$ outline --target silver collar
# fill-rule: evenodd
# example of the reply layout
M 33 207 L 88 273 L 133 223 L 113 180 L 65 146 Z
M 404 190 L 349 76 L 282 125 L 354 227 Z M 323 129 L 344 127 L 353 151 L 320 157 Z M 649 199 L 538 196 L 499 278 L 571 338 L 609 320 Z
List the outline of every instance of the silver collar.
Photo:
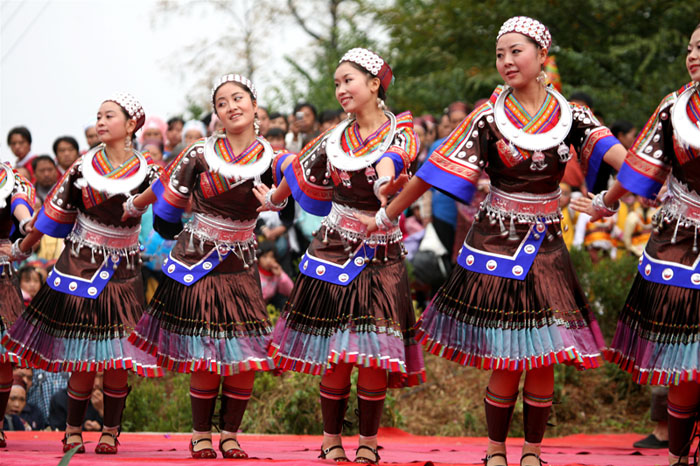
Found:
M 346 153 L 342 148 L 340 141 L 343 133 L 355 120 L 355 118 L 349 118 L 338 124 L 335 128 L 331 130 L 326 140 L 326 153 L 328 160 L 334 168 L 350 172 L 360 170 L 368 167 L 374 163 L 386 152 L 393 142 L 396 131 L 397 124 L 396 117 L 390 112 L 384 111 L 385 115 L 390 119 L 390 131 L 377 148 L 366 155 L 360 157 L 356 157 L 351 154 Z
M 137 173 L 129 177 L 119 179 L 107 177 L 99 174 L 95 169 L 92 162 L 94 157 L 98 151 L 104 149 L 104 144 L 100 144 L 84 155 L 81 164 L 81 168 L 83 179 L 90 187 L 96 191 L 105 193 L 109 196 L 121 194 L 128 194 L 134 189 L 141 185 L 147 176 L 148 168 L 148 163 L 143 155 L 139 152 L 134 150 L 134 154 L 137 156 L 140 165 Z
M 214 147 L 218 139 L 226 136 L 221 132 L 217 132 L 206 139 L 204 150 L 204 158 L 209 166 L 209 170 L 214 173 L 218 173 L 229 179 L 233 179 L 237 181 L 254 178 L 258 179 L 270 166 L 274 157 L 274 151 L 270 144 L 264 139 L 258 136 L 256 139 L 264 148 L 262 156 L 255 162 L 245 165 L 227 162 L 218 156 Z
M 545 133 L 535 134 L 526 133 L 526 132 L 512 124 L 505 113 L 505 100 L 512 91 L 511 87 L 506 86 L 497 99 L 494 106 L 494 114 L 497 126 L 502 135 L 511 143 L 520 148 L 530 151 L 543 151 L 557 146 L 564 141 L 571 128 L 572 122 L 572 112 L 568 101 L 560 94 L 555 90 L 551 88 L 546 88 L 546 91 L 558 101 L 560 110 L 560 118 L 556 125 L 550 130 Z
M 698 92 L 698 85 L 691 86 L 678 96 L 671 112 L 671 119 L 673 126 L 675 139 L 684 147 L 691 147 L 695 149 L 700 149 L 700 127 L 692 122 L 687 112 L 687 105 L 694 92 Z

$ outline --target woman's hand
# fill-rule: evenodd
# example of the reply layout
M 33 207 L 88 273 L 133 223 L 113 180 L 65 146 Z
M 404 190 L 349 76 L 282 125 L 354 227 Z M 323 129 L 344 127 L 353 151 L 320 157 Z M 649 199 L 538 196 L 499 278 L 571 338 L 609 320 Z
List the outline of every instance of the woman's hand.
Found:
M 395 179 L 393 178 L 381 186 L 378 191 L 377 197 L 380 202 L 382 207 L 386 207 L 389 197 L 401 189 L 408 182 L 409 178 L 406 173 L 402 173 Z
M 377 230 L 377 227 L 374 216 L 370 216 L 357 212 L 354 215 L 356 219 L 357 219 L 366 225 L 368 234 L 373 232 Z
M 265 184 L 261 183 L 254 186 L 253 191 L 254 195 L 261 205 L 257 208 L 257 212 L 261 212 L 269 210 L 269 209 L 265 207 L 265 202 L 267 194 L 270 190 Z
M 588 193 L 587 196 L 581 196 L 577 198 L 570 201 L 570 206 L 578 212 L 588 214 L 591 218 L 591 223 L 601 218 L 592 207 L 592 200 L 594 196 L 592 193 Z

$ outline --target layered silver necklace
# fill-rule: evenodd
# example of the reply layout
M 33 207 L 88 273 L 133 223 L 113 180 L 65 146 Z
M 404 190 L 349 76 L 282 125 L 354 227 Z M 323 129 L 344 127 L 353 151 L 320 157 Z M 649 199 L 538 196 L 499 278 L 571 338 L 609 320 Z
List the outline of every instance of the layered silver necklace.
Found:
M 700 84 L 695 83 L 679 95 L 673 106 L 671 113 L 671 119 L 674 131 L 674 135 L 679 144 L 686 148 L 691 147 L 696 150 L 700 150 L 700 121 L 695 123 L 691 121 L 687 111 L 688 104 L 694 93 L 698 92 Z
M 515 126 L 506 115 L 505 108 L 505 101 L 512 92 L 511 87 L 506 85 L 494 104 L 494 114 L 497 127 L 501 133 L 509 142 L 511 152 L 515 155 L 519 155 L 514 146 L 533 152 L 530 170 L 539 171 L 547 167 L 543 151 L 559 146 L 557 151 L 561 161 L 566 163 L 571 157 L 568 147 L 564 142 L 571 129 L 573 118 L 569 103 L 562 95 L 552 88 L 546 88 L 547 92 L 556 99 L 559 105 L 560 115 L 559 119 L 553 128 L 545 133 L 531 134 Z

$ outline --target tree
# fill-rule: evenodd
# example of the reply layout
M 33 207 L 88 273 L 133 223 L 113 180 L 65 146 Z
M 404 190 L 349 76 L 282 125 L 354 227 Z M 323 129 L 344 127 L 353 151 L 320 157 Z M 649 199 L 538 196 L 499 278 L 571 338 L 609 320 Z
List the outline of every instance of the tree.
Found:
M 596 110 L 609 122 L 623 118 L 642 125 L 664 95 L 681 87 L 689 79 L 684 64 L 687 41 L 698 20 L 697 9 L 690 2 L 631 0 L 549 0 L 537 2 L 518 0 L 506 2 L 481 2 L 469 0 L 396 0 L 392 6 L 373 9 L 376 20 L 386 27 L 390 36 L 390 53 L 388 57 L 397 79 L 391 94 L 393 105 L 420 113 L 426 111 L 436 113 L 453 100 L 474 101 L 488 96 L 495 86 L 502 81 L 495 68 L 495 40 L 501 24 L 508 18 L 517 14 L 535 17 L 549 27 L 555 42 L 550 52 L 556 56 L 565 96 L 576 90 L 588 92 L 594 98 Z

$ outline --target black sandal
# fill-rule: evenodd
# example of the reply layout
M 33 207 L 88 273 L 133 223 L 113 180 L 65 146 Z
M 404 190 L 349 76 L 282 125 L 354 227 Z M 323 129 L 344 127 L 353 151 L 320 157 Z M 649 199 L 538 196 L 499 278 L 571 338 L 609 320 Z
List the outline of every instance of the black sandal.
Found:
M 522 460 L 527 457 L 532 456 L 536 458 L 539 461 L 540 465 L 541 466 L 544 464 L 548 463 L 547 462 L 542 460 L 538 454 L 532 453 L 526 453 L 522 455 L 520 461 L 520 465 L 522 466 Z
M 357 463 L 366 464 L 377 465 L 380 459 L 381 459 L 379 455 L 377 450 L 367 445 L 359 445 L 355 452 L 356 456 L 354 462 Z M 376 459 L 372 460 L 370 458 L 362 457 L 357 456 L 358 452 L 363 448 L 368 450 L 373 453 Z
M 344 451 L 342 444 L 336 444 L 324 449 L 321 447 L 321 453 L 318 458 L 323 459 L 327 459 L 327 455 L 332 451 L 336 449 L 340 449 L 343 450 L 343 455 L 335 458 L 328 458 L 334 461 L 338 462 L 342 461 L 347 462 L 350 460 L 345 456 Z
M 502 457 L 505 461 L 506 465 L 507 466 L 508 463 L 507 458 L 505 453 L 494 453 L 489 455 L 481 459 L 483 460 L 484 466 L 487 466 L 489 461 L 494 458 L 498 457 Z

